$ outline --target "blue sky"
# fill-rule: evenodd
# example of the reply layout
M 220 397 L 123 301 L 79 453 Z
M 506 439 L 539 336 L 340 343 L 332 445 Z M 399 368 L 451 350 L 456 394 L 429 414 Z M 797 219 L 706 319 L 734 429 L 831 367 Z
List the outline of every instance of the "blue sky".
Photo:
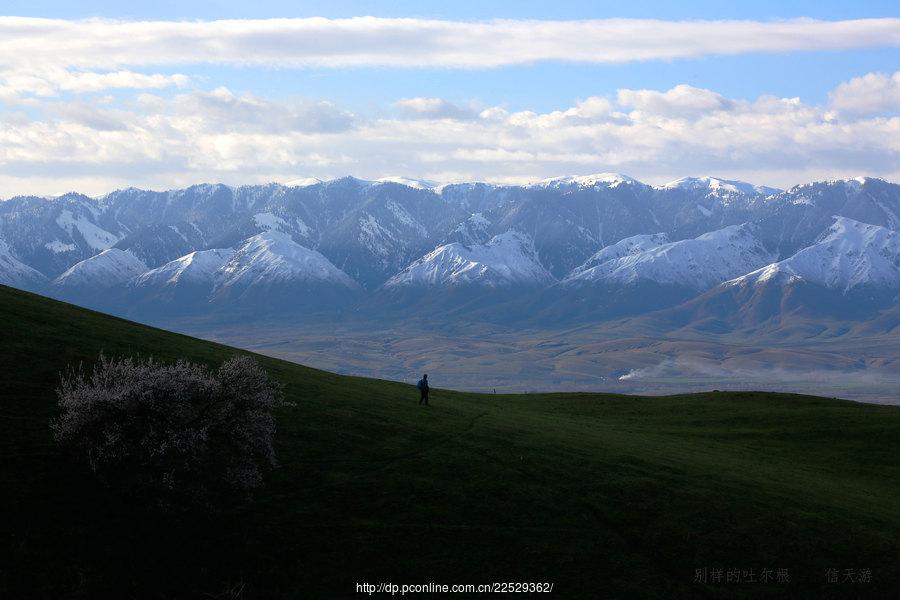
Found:
M 7 149 L 0 152 L 0 187 L 17 192 L 51 193 L 78 187 L 95 194 L 125 184 L 167 187 L 202 180 L 222 180 L 233 183 L 306 176 L 328 177 L 348 172 L 367 177 L 395 174 L 426 178 L 520 180 L 569 172 L 624 170 L 655 183 L 671 176 L 702 173 L 761 178 L 758 182 L 785 186 L 812 177 L 852 176 L 861 171 L 890 178 L 898 175 L 898 148 L 889 142 L 870 144 L 865 140 L 894 135 L 897 125 L 900 53 L 897 2 L 469 2 L 173 2 L 126 3 L 107 1 L 60 2 L 7 0 L 1 10 L 5 15 L 54 19 L 47 31 L 16 21 L 17 35 L 5 48 L 0 40 L 0 123 L 7 123 Z M 344 19 L 366 15 L 446 22 L 449 29 L 410 35 L 408 47 L 390 41 L 397 20 L 341 32 L 339 21 L 328 21 L 315 43 L 339 48 L 310 57 L 293 25 L 234 34 L 212 26 L 201 42 L 165 33 L 166 23 L 233 19 L 240 29 L 248 20 L 317 17 Z M 605 32 L 591 33 L 582 45 L 570 37 L 585 20 L 630 19 L 696 24 L 698 50 L 684 55 L 678 51 L 685 38 L 675 30 L 660 34 L 662 50 L 648 58 L 639 54 L 655 45 L 652 26 L 635 43 L 632 58 L 627 34 L 619 57 L 615 46 L 603 47 Z M 573 29 L 547 33 L 548 52 L 519 62 L 515 52 L 527 51 L 529 21 L 566 21 Z M 86 27 L 87 35 L 66 32 L 86 18 L 162 23 L 116 41 L 116 28 Z M 499 20 L 514 23 L 495 27 L 503 35 L 512 30 L 509 44 L 493 46 L 464 25 Z M 870 19 L 834 33 L 800 24 L 786 33 L 769 26 L 797 19 L 831 22 Z M 755 34 L 742 34 L 737 20 L 759 25 L 763 40 L 754 46 Z M 360 44 L 353 59 L 343 56 L 345 40 Z M 286 130 L 274 133 L 266 116 L 276 114 Z M 243 146 L 268 143 L 277 150 L 244 152 Z M 34 147 L 38 140 L 59 141 L 59 151 Z M 749 146 L 726 142 L 736 127 Z M 147 47 L 129 47 L 130 41 L 147 35 Z M 455 32 L 469 56 L 458 59 Z M 74 50 L 64 44 L 67 36 L 84 42 Z M 480 59 L 505 52 L 497 65 Z M 129 140 L 141 140 L 141 151 L 130 151 Z M 111 37 L 121 52 L 103 50 Z M 725 41 L 701 43 L 724 31 Z M 222 153 L 218 160 L 205 161 L 203 153 Z M 90 147 L 91 158 L 70 154 Z M 731 30 L 736 31 L 735 49 L 727 44 Z M 269 167 L 252 159 L 266 154 Z
M 466 0 L 427 2 L 408 0 L 371 0 L 350 2 L 337 0 L 248 2 L 239 0 L 196 1 L 170 0 L 125 3 L 114 0 L 82 0 L 76 3 L 59 0 L 7 0 L 5 13 L 12 15 L 67 18 L 82 18 L 96 16 L 112 18 L 169 19 L 253 18 L 322 16 L 329 17 L 348 17 L 362 15 L 448 19 L 532 18 L 537 19 L 581 19 L 619 17 L 674 19 L 759 19 L 805 17 L 825 19 L 838 19 L 889 16 L 897 11 L 896 3 L 888 0 L 853 2 L 830 0 L 794 0 L 790 2 L 767 0 L 739 3 L 708 1 L 633 1 L 629 2 L 588 0 L 547 2 L 542 0 L 521 0 L 514 2 Z
M 621 87 L 665 89 L 681 83 L 711 88 L 731 97 L 751 99 L 763 94 L 798 96 L 810 102 L 822 102 L 837 83 L 868 72 L 894 72 L 900 64 L 900 47 L 834 52 L 811 52 L 706 58 L 693 60 L 655 61 L 610 65 L 544 63 L 488 70 L 406 69 L 322 69 L 284 70 L 235 68 L 217 69 L 206 66 L 186 71 L 237 90 L 257 91 L 279 97 L 297 95 L 341 101 L 362 108 L 371 103 L 391 102 L 399 95 L 434 95 L 458 101 L 473 100 L 506 105 L 513 109 L 549 110 L 581 97 L 610 93 Z M 297 1 L 257 2 L 235 1 L 191 2 L 163 0 L 152 2 L 6 0 L 3 14 L 73 19 L 99 17 L 122 19 L 208 20 L 322 16 L 338 19 L 364 15 L 455 20 L 515 19 L 569 20 L 614 18 L 691 19 L 748 19 L 759 20 L 801 18 L 832 20 L 900 16 L 896 1 L 847 2 L 843 1 L 670 2 L 525 1 L 513 2 L 458 1 L 454 2 L 388 1 Z

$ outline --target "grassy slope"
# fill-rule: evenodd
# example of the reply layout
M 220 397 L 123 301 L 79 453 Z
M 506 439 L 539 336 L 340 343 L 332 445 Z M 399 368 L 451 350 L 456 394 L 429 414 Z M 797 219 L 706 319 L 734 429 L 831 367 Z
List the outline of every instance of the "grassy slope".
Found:
M 731 597 L 792 595 L 810 597 L 882 596 L 899 586 L 900 409 L 808 397 L 744 393 L 645 398 L 592 394 L 493 396 L 434 391 L 431 408 L 419 408 L 411 385 L 333 375 L 269 358 L 259 359 L 299 406 L 280 415 L 278 446 L 282 463 L 255 504 L 239 513 L 168 523 L 108 497 L 54 451 L 47 428 L 59 372 L 68 364 L 93 361 L 101 348 L 110 354 L 139 354 L 216 363 L 236 350 L 142 326 L 0 287 L 0 395 L 0 508 L 4 558 L 0 565 L 0 597 L 120 597 L 219 596 L 240 587 L 244 597 L 349 597 L 361 581 L 476 583 L 499 581 L 553 581 L 558 597 Z M 694 567 L 790 568 L 791 587 L 759 584 L 700 587 L 691 583 Z M 872 568 L 874 583 L 824 586 L 826 568 Z

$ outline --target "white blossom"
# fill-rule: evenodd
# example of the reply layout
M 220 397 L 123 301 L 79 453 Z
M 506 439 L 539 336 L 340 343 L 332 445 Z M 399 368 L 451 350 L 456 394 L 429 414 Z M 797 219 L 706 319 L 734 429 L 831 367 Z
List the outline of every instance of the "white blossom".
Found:
M 182 360 L 172 364 L 132 358 L 111 358 L 102 354 L 89 377 L 81 367 L 62 376 L 58 393 L 60 415 L 50 423 L 56 442 L 84 458 L 92 471 L 108 484 L 166 506 L 200 503 L 211 507 L 234 496 L 243 496 L 261 483 L 264 471 L 277 465 L 273 441 L 275 430 L 274 408 L 284 405 L 281 389 L 251 357 L 240 356 L 229 359 L 214 373 L 205 367 Z

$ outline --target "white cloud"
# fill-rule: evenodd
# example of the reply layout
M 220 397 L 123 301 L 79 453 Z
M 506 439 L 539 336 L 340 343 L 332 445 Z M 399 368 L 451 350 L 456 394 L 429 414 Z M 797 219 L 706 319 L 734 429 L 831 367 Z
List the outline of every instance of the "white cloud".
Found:
M 411 116 L 417 116 L 423 118 L 442 119 L 440 118 L 457 119 L 468 119 L 473 118 L 478 115 L 478 111 L 474 108 L 470 106 L 461 106 L 440 98 L 426 97 L 417 97 L 413 98 L 405 98 L 399 100 L 394 104 L 407 114 Z
M 586 118 L 592 118 L 604 116 L 611 114 L 613 110 L 613 104 L 609 99 L 601 97 L 591 97 L 586 99 L 577 101 L 576 106 L 567 111 L 570 115 L 575 115 Z
M 123 70 L 106 73 L 84 72 L 67 72 L 55 82 L 62 91 L 91 92 L 117 88 L 130 88 L 143 89 L 162 88 L 172 86 L 182 87 L 187 85 L 191 79 L 182 74 L 165 75 L 159 74 L 144 74 Z
M 0 98 L 4 91 L 9 98 L 30 95 L 42 97 L 58 96 L 61 92 L 87 93 L 115 89 L 155 89 L 173 86 L 183 87 L 190 83 L 190 78 L 182 74 L 165 75 L 161 74 L 145 74 L 124 70 L 105 72 L 74 71 L 55 67 L 25 68 L 5 65 L 0 60 Z
M 900 112 L 900 70 L 892 75 L 881 73 L 870 73 L 841 84 L 830 95 L 830 104 L 837 111 L 856 114 L 873 114 L 883 112 Z
M 733 103 L 715 92 L 682 84 L 664 92 L 643 89 L 639 90 L 620 89 L 617 94 L 617 101 L 621 106 L 644 112 L 665 116 L 688 116 L 730 109 Z
M 271 133 L 285 133 L 297 131 L 327 133 L 347 130 L 353 125 L 353 115 L 330 102 L 301 100 L 285 103 L 271 102 L 249 94 L 238 96 L 225 87 L 220 87 L 210 92 L 195 92 L 176 96 L 170 112 L 177 115 L 190 115 L 197 120 L 197 127 L 209 132 L 240 131 L 253 131 Z M 164 102 L 160 107 L 166 107 Z
M 305 18 L 291 19 L 198 21 L 119 21 L 95 19 L 73 21 L 3 16 L 0 20 L 0 64 L 31 68 L 51 66 L 90 70 L 114 70 L 123 66 L 176 65 L 204 63 L 298 67 L 388 66 L 486 68 L 548 60 L 605 63 L 756 53 L 774 53 L 900 46 L 900 19 L 886 18 L 833 21 L 804 19 L 769 21 L 668 21 L 645 19 L 614 19 L 571 21 L 501 20 L 470 22 L 398 18 L 357 17 L 346 19 Z
M 128 123 L 132 115 L 118 111 L 102 109 L 100 105 L 81 102 L 70 102 L 66 103 L 59 103 L 48 108 L 68 122 L 80 125 L 98 131 L 127 131 Z
M 406 98 L 395 103 L 401 111 L 373 111 L 381 116 L 355 114 L 333 103 L 300 99 L 275 101 L 220 88 L 210 91 L 191 91 L 167 97 L 144 93 L 124 102 L 94 96 L 88 103 L 35 98 L 27 110 L 0 113 L 0 167 L 3 196 L 19 193 L 52 193 L 71 188 L 94 194 L 125 185 L 166 188 L 202 181 L 221 181 L 234 184 L 351 174 L 372 180 L 391 172 L 419 178 L 440 179 L 439 175 L 468 180 L 525 181 L 556 175 L 608 171 L 620 171 L 655 184 L 686 175 L 709 173 L 783 187 L 807 180 L 864 174 L 900 179 L 900 116 L 846 112 L 833 106 L 850 82 L 835 89 L 830 106 L 810 105 L 798 99 L 764 96 L 751 101 L 724 97 L 717 92 L 683 85 L 667 90 L 619 90 L 614 98 L 590 97 L 552 111 L 510 111 L 502 107 L 486 107 L 461 119 L 450 116 L 459 106 L 439 98 Z

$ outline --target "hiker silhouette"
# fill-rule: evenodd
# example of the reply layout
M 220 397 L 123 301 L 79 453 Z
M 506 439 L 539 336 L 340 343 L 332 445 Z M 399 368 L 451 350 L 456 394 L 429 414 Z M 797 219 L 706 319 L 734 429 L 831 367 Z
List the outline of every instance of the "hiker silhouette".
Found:
M 418 381 L 417 386 L 420 392 L 420 396 L 419 405 L 429 405 L 429 386 L 427 378 L 428 378 L 427 374 L 424 374 L 421 380 Z

